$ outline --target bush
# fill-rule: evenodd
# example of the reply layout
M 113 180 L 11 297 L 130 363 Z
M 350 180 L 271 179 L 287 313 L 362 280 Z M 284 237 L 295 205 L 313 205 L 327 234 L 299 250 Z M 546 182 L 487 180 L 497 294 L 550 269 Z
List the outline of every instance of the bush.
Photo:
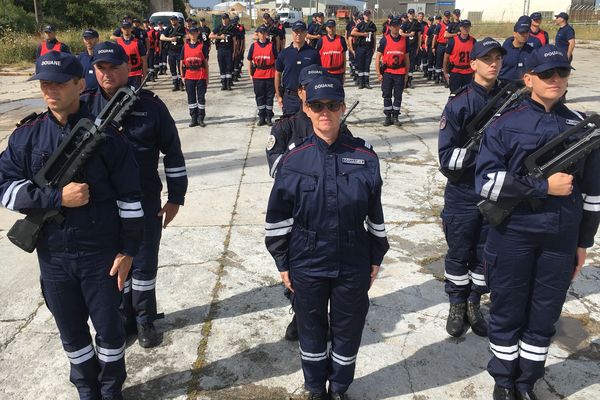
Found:
M 11 31 L 19 30 L 20 31 L 33 31 L 35 27 L 35 19 L 33 15 L 27 13 L 23 8 L 16 5 L 10 0 L 0 0 L 0 37 L 2 37 L 5 33 L 10 34 Z

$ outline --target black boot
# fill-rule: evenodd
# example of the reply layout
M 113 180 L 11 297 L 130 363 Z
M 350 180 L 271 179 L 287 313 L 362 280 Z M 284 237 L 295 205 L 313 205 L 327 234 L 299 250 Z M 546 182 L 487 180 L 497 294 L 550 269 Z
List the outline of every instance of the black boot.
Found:
M 271 117 L 270 115 L 266 117 L 266 122 L 267 126 L 271 126 L 273 125 L 272 120 L 272 115 Z
M 297 341 L 298 339 L 298 332 L 297 327 L 296 316 L 295 313 L 291 321 L 288 325 L 286 329 L 285 335 L 285 339 L 289 341 Z
M 506 388 L 495 385 L 494 387 L 493 396 L 493 400 L 515 400 L 516 398 L 515 399 L 514 389 L 510 388 Z
M 266 121 L 264 117 L 265 116 L 260 116 L 258 122 L 257 121 L 257 126 L 262 126 L 266 125 Z
M 449 334 L 454 337 L 459 337 L 463 334 L 465 329 L 464 325 L 466 313 L 466 303 L 459 303 L 457 304 L 450 304 L 449 314 L 447 320 L 446 329 Z
M 371 87 L 368 79 L 366 80 L 365 81 L 363 85 L 364 88 L 368 89 L 372 89 L 372 87 Z
M 413 76 L 409 76 L 408 78 L 408 82 L 407 86 L 408 88 L 413 89 L 414 87 L 413 80 Z
M 537 396 L 534 394 L 533 390 L 525 391 L 517 390 L 515 394 L 517 396 L 515 396 L 517 400 L 537 400 Z
M 191 120 L 189 126 L 190 127 L 194 127 L 199 125 L 198 120 L 197 113 L 196 115 L 195 113 L 191 115 Z
M 179 88 L 179 80 L 177 80 L 173 82 L 173 87 L 172 91 L 177 91 L 181 90 Z
M 393 124 L 392 117 L 391 115 L 386 115 L 385 119 L 383 123 L 383 126 L 389 126 Z
M 401 126 L 402 124 L 399 119 L 399 115 L 395 115 L 392 120 L 394 125 L 397 126 Z
M 473 332 L 478 336 L 487 337 L 487 324 L 480 310 L 480 303 L 474 303 L 469 301 L 467 304 L 467 318 Z
M 200 116 L 198 120 L 198 125 L 201 127 L 206 127 L 206 123 L 204 121 L 204 116 Z
M 146 348 L 150 348 L 158 346 L 162 342 L 162 338 L 160 334 L 156 330 L 152 321 L 145 322 L 147 323 L 137 325 L 138 331 L 138 341 L 141 347 Z
M 329 397 L 332 400 L 346 400 L 347 398 L 345 394 L 345 393 L 330 392 Z
M 233 88 L 233 79 L 231 78 L 226 78 L 226 84 L 227 90 L 232 90 Z
M 178 82 L 179 82 L 179 86 L 181 91 L 185 91 L 186 90 L 185 85 L 182 80 L 183 79 L 179 79 Z
M 222 83 L 221 89 L 222 91 L 227 90 L 227 86 L 226 79 L 224 78 L 222 79 L 221 80 L 221 85 Z
M 307 400 L 328 400 L 329 396 L 328 397 L 327 393 L 323 392 L 324 393 L 309 393 L 307 397 Z

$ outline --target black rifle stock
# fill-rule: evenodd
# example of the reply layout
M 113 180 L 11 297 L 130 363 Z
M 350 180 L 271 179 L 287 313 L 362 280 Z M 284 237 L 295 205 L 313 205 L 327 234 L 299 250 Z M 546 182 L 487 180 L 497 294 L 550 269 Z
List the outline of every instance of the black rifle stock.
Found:
M 357 99 L 346 112 L 342 119 L 341 120 L 340 125 L 345 124 L 346 121 L 348 117 L 356 107 L 359 103 L 359 102 Z
M 562 133 L 526 158 L 525 165 L 529 176 L 540 179 L 546 179 L 555 173 L 565 171 L 589 154 L 593 150 L 600 147 L 600 115 L 592 114 L 575 126 Z M 517 205 L 522 202 L 520 198 L 497 202 L 490 200 L 483 200 L 477 204 L 481 213 L 492 226 L 496 226 L 502 223 L 512 212 Z M 568 139 L 573 136 L 577 137 L 576 141 L 568 143 Z M 585 129 L 582 134 L 581 129 Z
M 468 135 L 468 141 L 461 147 L 466 151 L 472 151 L 478 146 L 485 133 L 485 131 L 497 117 L 515 102 L 519 100 L 527 91 L 526 87 L 520 88 L 512 84 L 508 84 L 493 98 L 485 106 L 465 128 Z M 464 173 L 464 169 L 451 170 L 440 166 L 440 172 L 452 183 L 458 182 Z
M 44 165 L 34 176 L 33 181 L 38 187 L 52 187 L 59 190 L 74 180 L 87 162 L 96 152 L 105 139 L 104 131 L 108 125 L 114 125 L 119 128 L 138 99 L 140 90 L 145 84 L 150 74 L 148 74 L 136 91 L 126 87 L 119 89 L 98 115 L 95 123 L 86 118 L 80 119 L 67 136 L 63 140 Z M 43 210 L 29 213 L 24 219 L 16 221 L 7 234 L 10 241 L 22 249 L 30 253 L 34 251 L 43 226 L 48 221 L 52 220 L 60 224 L 65 220 L 59 210 Z

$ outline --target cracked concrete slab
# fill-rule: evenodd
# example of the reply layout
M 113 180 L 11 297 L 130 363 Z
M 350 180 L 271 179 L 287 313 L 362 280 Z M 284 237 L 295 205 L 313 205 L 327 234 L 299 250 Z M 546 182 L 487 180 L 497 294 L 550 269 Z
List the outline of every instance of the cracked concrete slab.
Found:
M 264 248 L 264 213 L 272 181 L 268 174 L 264 151 L 269 127 L 255 127 L 255 106 L 251 85 L 245 75 L 232 93 L 218 90 L 216 60 L 213 56 L 207 103 L 207 128 L 188 128 L 189 119 L 184 93 L 171 92 L 167 76 L 150 85 L 168 105 L 179 128 L 189 174 L 189 190 L 185 205 L 172 225 L 164 231 L 159 263 L 157 298 L 165 319 L 156 322 L 165 339 L 159 348 L 146 350 L 133 343 L 127 348 L 128 377 L 124 392 L 126 400 L 191 399 L 214 400 L 225 399 L 296 400 L 303 397 L 303 381 L 297 344 L 285 341 L 282 336 L 291 317 L 274 263 Z M 460 339 L 449 338 L 444 329 L 448 306 L 443 287 L 443 257 L 446 249 L 439 218 L 445 181 L 437 169 L 437 128 L 448 91 L 417 79 L 417 88 L 405 91 L 402 110 L 402 127 L 384 127 L 380 90 L 358 90 L 351 84 L 346 89 L 348 104 L 358 98 L 361 103 L 347 121 L 352 132 L 371 143 L 379 155 L 384 179 L 383 202 L 391 248 L 384 261 L 380 275 L 370 292 L 370 308 L 357 361 L 356 378 L 348 394 L 352 400 L 407 399 L 489 399 L 493 383 L 485 368 L 490 357 L 486 340 L 469 332 Z M 0 398 L 10 400 L 29 398 L 75 399 L 77 394 L 68 381 L 68 366 L 52 317 L 42 302 L 36 258 L 13 247 L 4 235 L 19 215 L 0 208 Z M 571 286 L 548 361 L 545 378 L 535 389 L 542 400 L 600 398 L 600 251 L 597 246 L 590 250 L 589 264 Z M 35 83 L 27 83 L 24 76 L 0 76 L 0 148 L 4 147 L 14 122 L 40 107 Z M 597 88 L 589 84 L 600 50 L 596 48 L 577 52 L 568 96 L 571 107 L 585 111 L 598 110 L 600 99 Z

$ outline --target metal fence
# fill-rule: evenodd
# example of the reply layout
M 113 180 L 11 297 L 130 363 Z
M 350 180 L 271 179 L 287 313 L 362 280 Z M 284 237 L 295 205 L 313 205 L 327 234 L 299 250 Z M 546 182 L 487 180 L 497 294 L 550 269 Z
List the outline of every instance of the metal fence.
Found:
M 570 7 L 569 12 L 569 22 L 584 23 L 598 23 L 600 26 L 600 6 L 588 5 L 575 5 Z

